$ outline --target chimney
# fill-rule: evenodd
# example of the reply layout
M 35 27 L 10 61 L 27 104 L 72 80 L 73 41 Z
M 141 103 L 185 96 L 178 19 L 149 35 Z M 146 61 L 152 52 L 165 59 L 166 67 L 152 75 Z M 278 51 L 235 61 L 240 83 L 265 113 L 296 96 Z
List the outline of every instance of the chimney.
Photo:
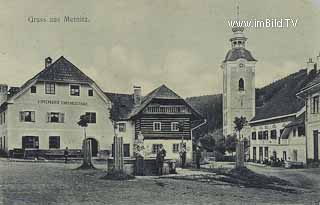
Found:
M 51 57 L 47 57 L 45 60 L 45 68 L 49 67 L 51 65 L 52 61 Z
M 0 87 L 0 105 L 5 102 L 7 101 L 8 93 L 8 85 L 4 84 L 1 84 Z
M 315 64 L 312 59 L 313 58 L 309 58 L 309 59 L 307 63 L 307 72 L 309 75 L 310 71 L 311 71 L 315 68 Z
M 320 51 L 319 54 L 318 54 L 315 66 L 316 70 L 320 67 Z
M 133 86 L 134 94 L 133 93 L 134 97 L 134 104 L 136 105 L 140 105 L 141 103 L 141 86 Z

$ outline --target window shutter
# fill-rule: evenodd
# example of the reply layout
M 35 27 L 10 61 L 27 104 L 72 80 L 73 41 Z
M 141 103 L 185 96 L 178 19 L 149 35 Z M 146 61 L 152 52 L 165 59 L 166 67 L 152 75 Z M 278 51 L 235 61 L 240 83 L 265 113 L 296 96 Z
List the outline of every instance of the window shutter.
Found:
M 35 112 L 33 112 L 35 111 L 31 112 L 31 121 L 34 122 L 35 122 Z
M 50 117 L 51 113 L 49 111 L 47 114 L 47 122 L 51 122 L 51 118 Z
M 60 123 L 64 123 L 64 113 L 59 113 L 59 121 Z
M 24 112 L 20 112 L 20 120 L 21 122 L 24 121 Z

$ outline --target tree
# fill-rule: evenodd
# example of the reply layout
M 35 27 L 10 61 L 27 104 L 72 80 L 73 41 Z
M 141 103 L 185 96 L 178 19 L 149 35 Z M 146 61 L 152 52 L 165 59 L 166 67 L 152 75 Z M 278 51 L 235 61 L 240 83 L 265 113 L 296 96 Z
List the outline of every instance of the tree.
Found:
M 86 129 L 88 126 L 89 120 L 89 116 L 87 115 L 82 115 L 81 114 L 80 119 L 77 123 L 80 127 L 83 127 L 84 131 L 84 137 L 82 149 L 83 155 L 83 163 L 80 168 L 84 168 L 86 169 L 90 168 L 94 168 L 92 163 L 91 154 L 91 148 L 90 150 L 86 135 Z
M 208 151 L 211 152 L 214 150 L 216 142 L 215 144 L 215 140 L 211 134 L 205 134 L 205 137 L 204 135 L 201 139 L 200 137 L 200 142 L 203 148 Z
M 234 129 L 238 132 L 239 140 L 241 139 L 241 134 L 240 136 L 241 131 L 247 122 L 246 118 L 242 116 L 239 118 L 240 117 L 235 117 L 234 123 L 235 125 Z
M 228 135 L 226 138 L 225 142 L 225 146 L 226 150 L 227 151 L 232 154 L 233 157 L 233 154 L 236 150 L 237 139 L 236 135 Z
M 235 125 L 235 129 L 238 133 L 239 138 L 238 138 L 237 142 L 236 151 L 236 168 L 240 168 L 244 167 L 244 143 L 242 139 L 241 132 L 241 131 L 247 122 L 246 118 L 242 116 L 239 118 L 240 117 L 235 117 L 234 123 Z

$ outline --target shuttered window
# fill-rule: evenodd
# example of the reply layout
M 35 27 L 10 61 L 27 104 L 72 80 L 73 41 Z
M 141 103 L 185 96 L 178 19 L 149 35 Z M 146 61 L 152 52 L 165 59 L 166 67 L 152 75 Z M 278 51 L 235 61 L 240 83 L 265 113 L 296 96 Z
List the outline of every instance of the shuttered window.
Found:
M 86 116 L 88 117 L 88 123 L 96 123 L 96 113 L 94 112 L 86 112 Z
M 54 123 L 64 123 L 65 116 L 64 113 L 54 112 L 48 112 L 47 115 L 47 122 Z
M 20 114 L 20 121 L 23 122 L 35 122 L 35 111 L 21 111 Z

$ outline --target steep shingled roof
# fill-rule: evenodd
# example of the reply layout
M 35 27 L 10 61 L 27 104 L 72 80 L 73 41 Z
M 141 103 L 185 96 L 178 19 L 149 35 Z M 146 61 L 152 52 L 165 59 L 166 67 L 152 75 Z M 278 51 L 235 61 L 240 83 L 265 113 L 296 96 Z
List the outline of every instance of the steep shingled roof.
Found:
M 203 119 L 203 117 L 186 102 L 186 101 L 165 85 L 161 85 L 161 86 L 152 91 L 144 97 L 143 98 L 140 105 L 135 105 L 134 102 L 133 95 L 125 94 L 110 93 L 106 92 L 105 95 L 112 101 L 113 105 L 111 112 L 114 120 L 126 120 L 130 119 L 134 117 L 138 114 L 154 99 L 170 99 L 183 100 L 186 104 L 193 112 L 193 114 L 197 116 L 198 118 Z
M 14 93 L 8 97 L 12 97 L 20 91 L 29 86 L 32 82 L 37 81 L 52 81 L 57 82 L 80 83 L 91 83 L 95 82 L 86 75 L 78 68 L 73 64 L 65 58 L 62 55 L 60 58 L 37 74 L 32 78 L 22 85 L 19 89 L 17 88 L 18 92 L 14 92 Z
M 72 63 L 62 56 L 38 74 L 36 77 L 38 80 L 47 81 L 59 81 L 65 82 L 86 83 L 92 83 L 93 81 Z
M 256 107 L 256 112 L 255 117 L 251 121 L 255 121 L 267 119 L 292 114 L 294 114 L 304 107 L 304 102 L 296 97 L 296 93 L 310 81 L 310 76 L 308 75 L 306 70 L 300 70 L 300 71 L 292 74 L 274 83 L 264 87 L 256 91 L 257 99 L 261 96 L 266 98 L 261 107 Z
M 131 115 L 130 113 L 130 117 L 133 117 L 143 110 L 151 101 L 153 99 L 183 99 L 170 89 L 165 85 L 161 85 L 161 86 L 157 88 L 148 94 L 142 99 L 141 104 L 140 106 L 135 107 L 135 109 L 133 109 Z
M 248 61 L 256 61 L 256 59 L 254 59 L 251 53 L 251 52 L 246 49 L 242 47 L 236 47 L 238 48 L 233 48 L 230 50 L 228 52 L 226 56 L 224 61 L 223 62 L 231 61 L 235 61 L 241 58 L 244 59 L 246 59 Z

